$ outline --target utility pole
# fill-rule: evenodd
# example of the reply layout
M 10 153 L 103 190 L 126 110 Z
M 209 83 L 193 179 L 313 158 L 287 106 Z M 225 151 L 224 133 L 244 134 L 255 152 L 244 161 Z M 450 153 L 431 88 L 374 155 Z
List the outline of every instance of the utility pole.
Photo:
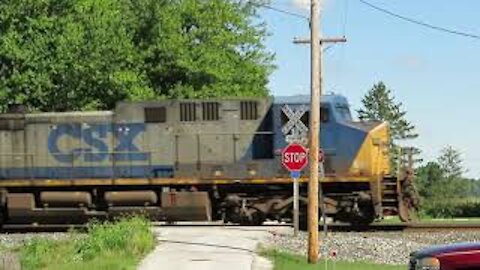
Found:
M 311 55 L 311 93 L 310 116 L 310 135 L 309 160 L 310 164 L 309 173 L 308 198 L 308 263 L 317 263 L 319 251 L 318 226 L 319 214 L 319 200 L 318 191 L 319 187 L 318 174 L 319 135 L 320 127 L 320 117 L 321 69 L 320 21 L 319 20 L 320 14 L 319 0 L 311 0 L 311 14 L 310 25 L 311 35 L 310 39 Z
M 346 38 L 334 38 L 322 39 L 320 32 L 320 11 L 319 0 L 311 0 L 311 7 L 310 28 L 311 32 L 310 39 L 294 39 L 294 43 L 301 44 L 309 43 L 311 51 L 311 97 L 310 112 L 309 165 L 310 163 L 309 172 L 308 199 L 308 262 L 313 264 L 318 262 L 319 248 L 319 237 L 318 239 L 319 219 L 319 150 L 320 140 L 319 136 L 320 130 L 320 100 L 322 92 L 322 85 L 323 81 L 322 74 L 323 65 L 322 56 L 322 43 L 329 43 L 346 42 Z

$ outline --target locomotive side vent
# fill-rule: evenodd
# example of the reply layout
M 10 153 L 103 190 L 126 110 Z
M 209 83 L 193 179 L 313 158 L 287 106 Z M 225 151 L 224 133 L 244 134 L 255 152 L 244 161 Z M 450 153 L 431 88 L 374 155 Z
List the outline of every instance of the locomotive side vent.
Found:
M 217 102 L 203 102 L 202 105 L 202 117 L 203 121 L 214 121 L 219 120 L 219 103 Z
M 166 121 L 166 108 L 164 107 L 147 107 L 144 109 L 145 117 L 145 123 L 165 123 Z
M 195 121 L 196 119 L 196 104 L 194 103 L 180 103 L 180 121 L 185 122 L 191 121 Z
M 256 101 L 242 101 L 240 104 L 240 108 L 241 120 L 254 120 L 258 119 L 258 105 Z

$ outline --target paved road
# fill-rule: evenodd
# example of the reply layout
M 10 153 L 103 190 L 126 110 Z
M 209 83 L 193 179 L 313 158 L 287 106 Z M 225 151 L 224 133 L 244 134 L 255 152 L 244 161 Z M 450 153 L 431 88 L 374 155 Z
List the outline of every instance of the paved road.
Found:
M 268 270 L 272 269 L 271 263 L 267 260 L 256 255 L 255 251 L 258 245 L 264 238 L 269 236 L 271 230 L 288 230 L 288 228 L 254 227 L 190 227 L 183 226 L 179 227 L 156 227 L 155 231 L 158 236 L 159 243 L 155 250 L 150 254 L 145 259 L 138 268 L 140 270 Z

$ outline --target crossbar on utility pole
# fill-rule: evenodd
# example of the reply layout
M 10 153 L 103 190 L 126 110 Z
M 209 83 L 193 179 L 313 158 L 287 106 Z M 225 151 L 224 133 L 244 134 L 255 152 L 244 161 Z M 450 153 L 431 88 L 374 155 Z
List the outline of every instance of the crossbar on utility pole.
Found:
M 340 43 L 347 42 L 347 39 L 344 37 L 339 37 L 337 38 L 324 38 L 320 39 L 320 44 L 329 43 Z M 301 38 L 295 37 L 293 41 L 294 44 L 311 44 L 311 40 L 307 38 Z
M 318 221 L 319 211 L 318 207 L 319 203 L 318 192 L 319 185 L 318 176 L 319 133 L 320 129 L 320 95 L 321 75 L 320 77 L 321 67 L 320 20 L 319 0 L 311 0 L 311 14 L 310 25 L 311 35 L 310 39 L 311 45 L 311 96 L 310 119 L 310 136 L 309 159 L 310 164 L 309 173 L 308 198 L 308 263 L 317 263 L 319 251 L 318 226 Z

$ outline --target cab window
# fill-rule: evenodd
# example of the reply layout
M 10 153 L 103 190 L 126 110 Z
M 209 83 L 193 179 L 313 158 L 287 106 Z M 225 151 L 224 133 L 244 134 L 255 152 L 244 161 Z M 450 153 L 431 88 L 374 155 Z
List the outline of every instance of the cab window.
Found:
M 348 105 L 344 104 L 337 104 L 336 109 L 337 112 L 340 118 L 345 121 L 352 121 L 352 118 L 350 110 Z
M 330 112 L 328 108 L 326 107 L 321 107 L 320 118 L 322 119 L 320 119 L 322 123 L 326 123 L 329 122 L 330 118 Z

